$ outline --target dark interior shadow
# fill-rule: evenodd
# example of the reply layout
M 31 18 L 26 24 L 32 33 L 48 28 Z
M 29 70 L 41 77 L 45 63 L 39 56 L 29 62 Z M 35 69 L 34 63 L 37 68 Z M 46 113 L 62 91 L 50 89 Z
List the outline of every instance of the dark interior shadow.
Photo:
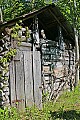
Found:
M 53 120 L 60 119 L 58 118 L 65 120 L 80 120 L 80 111 L 78 114 L 77 111 L 73 110 L 69 110 L 71 111 L 60 111 L 52 112 L 51 110 L 51 114 L 52 120 Z

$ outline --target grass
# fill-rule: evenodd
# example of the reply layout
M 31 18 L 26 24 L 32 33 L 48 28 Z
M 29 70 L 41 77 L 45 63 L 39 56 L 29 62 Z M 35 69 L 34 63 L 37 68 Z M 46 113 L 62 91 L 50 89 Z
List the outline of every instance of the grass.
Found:
M 78 85 L 74 91 L 70 92 L 64 92 L 59 98 L 55 104 L 51 101 L 52 102 L 47 102 L 43 104 L 43 106 L 42 110 L 38 110 L 36 107 L 26 108 L 25 113 L 19 113 L 16 108 L 11 108 L 10 110 L 6 109 L 4 110 L 0 109 L 0 120 L 80 120 L 80 88 Z

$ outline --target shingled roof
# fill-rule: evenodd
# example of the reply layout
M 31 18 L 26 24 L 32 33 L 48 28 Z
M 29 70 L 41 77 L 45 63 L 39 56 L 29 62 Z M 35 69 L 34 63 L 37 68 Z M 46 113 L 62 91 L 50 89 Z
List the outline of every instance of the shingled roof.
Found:
M 39 29 L 44 29 L 45 33 L 47 38 L 51 40 L 55 40 L 56 36 L 57 38 L 58 32 L 58 26 L 61 26 L 62 28 L 63 36 L 66 42 L 67 42 L 67 40 L 74 45 L 75 44 L 74 39 L 75 39 L 74 36 L 74 32 L 72 27 L 60 11 L 58 7 L 53 4 L 51 5 L 49 5 L 42 8 L 33 12 L 31 12 L 27 14 L 25 14 L 9 21 L 5 22 L 2 24 L 0 24 L 0 28 L 3 29 L 7 26 L 13 26 L 17 21 L 22 20 L 25 24 L 29 25 L 27 24 L 31 24 L 30 23 L 35 16 L 37 16 L 39 21 Z

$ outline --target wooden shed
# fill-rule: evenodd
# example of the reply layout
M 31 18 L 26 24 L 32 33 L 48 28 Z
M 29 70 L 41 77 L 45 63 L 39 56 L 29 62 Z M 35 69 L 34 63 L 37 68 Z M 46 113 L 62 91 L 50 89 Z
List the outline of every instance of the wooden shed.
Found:
M 7 83 L 6 83 L 9 90 L 8 95 L 7 93 L 6 95 L 7 91 L 6 89 L 3 96 L 5 95 L 6 99 L 2 101 L 0 101 L 4 104 L 10 103 L 11 105 L 15 106 L 15 105 L 21 109 L 23 108 L 23 109 L 27 106 L 31 106 L 35 104 L 38 108 L 42 108 L 42 92 L 46 93 L 47 91 L 48 93 L 48 98 L 49 100 L 57 98 L 60 92 L 63 88 L 67 89 L 68 88 L 73 89 L 74 84 L 75 80 L 75 49 L 74 34 L 72 26 L 71 26 L 63 15 L 60 11 L 59 8 L 53 4 L 42 8 L 33 12 L 28 13 L 9 21 L 5 22 L 2 24 L 0 24 L 0 28 L 1 30 L 0 34 L 4 33 L 4 29 L 13 27 L 17 22 L 18 24 L 21 19 L 24 25 L 23 29 L 27 26 L 30 32 L 30 39 L 21 42 L 20 46 L 17 45 L 17 40 L 13 39 L 9 36 L 8 37 L 10 41 L 10 44 L 12 48 L 16 48 L 17 52 L 16 56 L 12 60 L 9 65 L 9 78 Z

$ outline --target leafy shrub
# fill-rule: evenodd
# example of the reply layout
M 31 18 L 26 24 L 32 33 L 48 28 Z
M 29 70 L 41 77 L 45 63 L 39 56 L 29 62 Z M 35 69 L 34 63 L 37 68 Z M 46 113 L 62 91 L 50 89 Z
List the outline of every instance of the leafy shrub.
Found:
M 9 108 L 1 109 L 0 107 L 0 120 L 21 120 L 19 113 L 16 108 Z

